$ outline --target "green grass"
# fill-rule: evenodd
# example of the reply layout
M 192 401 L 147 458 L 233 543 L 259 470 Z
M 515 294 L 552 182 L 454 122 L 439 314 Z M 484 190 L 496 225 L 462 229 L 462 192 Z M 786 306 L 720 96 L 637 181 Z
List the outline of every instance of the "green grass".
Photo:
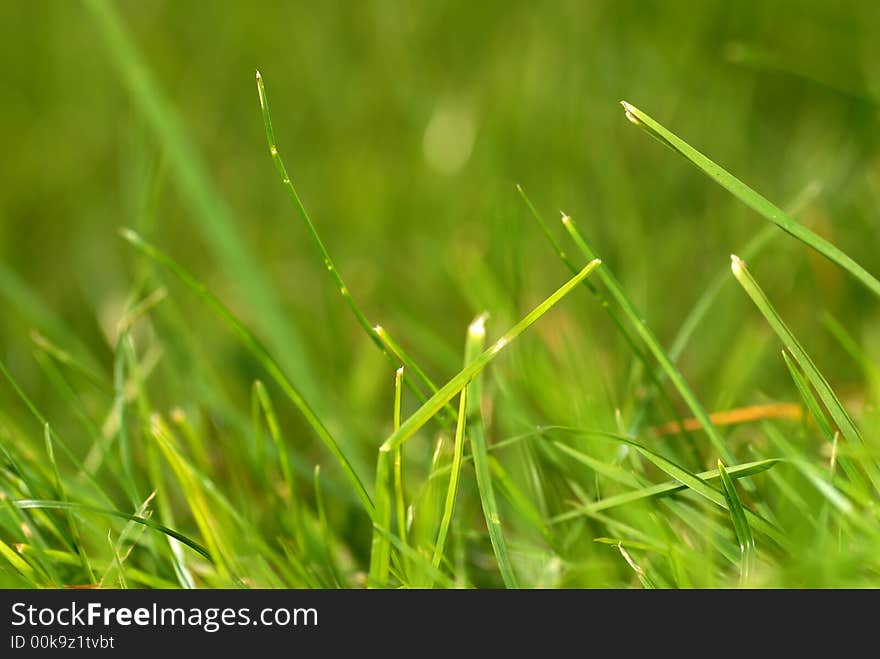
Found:
M 585 6 L 450 3 L 443 12 L 368 2 L 348 8 L 278 4 L 141 7 L 89 0 L 59 7 L 52 23 L 25 5 L 15 10 L 21 28 L 3 34 L 13 60 L 33 62 L 26 76 L 10 71 L 0 87 L 0 134 L 9 145 L 0 219 L 0 587 L 209 588 L 875 588 L 880 586 L 880 327 L 877 199 L 876 80 L 850 53 L 867 53 L 880 36 L 863 7 L 809 2 L 785 10 L 790 35 L 763 42 L 780 18 L 762 2 L 746 3 L 733 23 L 725 3 Z M 637 98 L 657 119 L 625 102 L 619 97 Z M 673 151 L 659 148 L 625 119 Z

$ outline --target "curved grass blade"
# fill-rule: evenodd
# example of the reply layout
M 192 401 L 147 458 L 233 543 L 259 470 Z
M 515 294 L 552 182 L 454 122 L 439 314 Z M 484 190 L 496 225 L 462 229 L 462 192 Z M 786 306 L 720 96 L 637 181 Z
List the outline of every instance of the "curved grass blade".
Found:
M 266 137 L 271 158 L 286 191 L 306 227 L 307 231 L 336 287 L 359 324 L 370 339 L 395 367 L 397 363 L 395 357 L 401 360 L 408 370 L 419 375 L 430 391 L 435 392 L 437 388 L 430 379 L 404 351 L 389 349 L 380 335 L 381 327 L 372 325 L 355 300 L 334 263 L 292 182 L 277 147 L 269 109 L 268 99 L 262 76 L 257 70 L 256 82 Z M 416 395 L 424 402 L 426 398 L 424 391 L 407 377 L 407 381 Z
M 736 255 L 731 255 L 731 269 L 738 282 L 753 301 L 805 375 L 846 440 L 856 445 L 865 445 L 858 429 L 829 384 L 790 330 L 786 325 L 747 268 L 745 262 Z M 875 462 L 866 459 L 866 468 L 869 477 L 876 490 L 880 492 L 880 473 Z
M 355 301 L 330 256 L 298 194 L 291 180 L 277 148 L 268 105 L 267 95 L 261 74 L 257 70 L 256 75 L 256 81 L 266 136 L 272 160 L 288 195 L 293 202 L 301 218 L 306 226 L 307 230 L 339 292 L 363 329 L 378 347 L 387 354 L 384 347 L 378 339 L 372 325 Z
M 681 325 L 672 342 L 668 351 L 671 359 L 676 362 L 681 356 L 686 346 L 696 329 L 705 317 L 729 278 L 726 268 L 721 268 L 703 292 Z M 741 253 L 745 259 L 750 259 L 760 254 L 770 242 L 774 236 L 778 235 L 773 225 L 764 225 L 743 247 Z M 794 216 L 798 214 L 815 199 L 821 189 L 821 185 L 814 181 L 806 186 L 787 207 L 790 215 Z
M 594 259 L 577 274 L 536 307 L 490 347 L 443 386 L 395 431 L 382 445 L 381 450 L 390 451 L 411 437 L 456 395 L 518 336 L 542 316 L 596 269 L 602 262 L 598 259 Z
M 467 407 L 468 433 L 479 495 L 484 517 L 495 557 L 505 586 L 510 589 L 518 589 L 518 581 L 510 559 L 508 548 L 503 532 L 489 466 L 488 449 L 485 436 L 481 405 L 482 395 L 482 376 L 477 375 L 468 387 L 470 392 Z M 468 334 L 466 363 L 470 363 L 481 353 L 485 345 L 486 328 L 485 330 L 486 313 L 474 320 L 469 327 Z
M 625 101 L 621 101 L 627 118 L 636 125 L 645 129 L 649 134 L 681 155 L 748 206 L 783 230 L 825 256 L 855 277 L 874 293 L 880 296 L 880 282 L 859 264 L 834 245 L 794 220 L 781 209 L 744 183 L 662 126 L 649 116 Z
M 718 469 L 723 489 L 741 553 L 741 562 L 740 583 L 743 584 L 747 582 L 753 572 L 755 559 L 755 542 L 746 516 L 745 510 L 737 493 L 732 479 L 722 462 L 718 459 Z
M 148 518 L 130 514 L 118 510 L 108 509 L 70 502 L 48 500 L 20 499 L 11 501 L 12 505 L 22 510 L 31 509 L 50 509 L 95 514 L 122 519 L 139 524 L 157 531 L 177 540 L 213 563 L 213 559 L 207 549 L 200 544 L 181 533 L 160 524 Z
M 704 290 L 691 309 L 676 333 L 668 350 L 668 354 L 673 363 L 677 363 L 697 328 L 705 318 L 724 286 L 730 280 L 726 267 L 719 271 Z M 774 225 L 768 224 L 756 233 L 742 248 L 741 252 L 747 260 L 761 253 L 778 233 Z M 787 208 L 787 212 L 793 216 L 798 214 L 815 199 L 823 186 L 814 180 L 799 193 Z M 641 427 L 654 394 L 649 393 L 640 403 L 634 415 L 630 428 L 630 434 L 635 435 Z M 662 382 L 665 374 L 661 373 L 657 379 Z
M 333 437 L 309 405 L 278 364 L 258 340 L 217 297 L 181 265 L 130 229 L 123 229 L 120 234 L 130 243 L 149 257 L 169 270 L 217 314 L 280 387 L 335 458 L 348 478 L 366 511 L 372 516 L 373 512 L 373 504 L 361 480 Z

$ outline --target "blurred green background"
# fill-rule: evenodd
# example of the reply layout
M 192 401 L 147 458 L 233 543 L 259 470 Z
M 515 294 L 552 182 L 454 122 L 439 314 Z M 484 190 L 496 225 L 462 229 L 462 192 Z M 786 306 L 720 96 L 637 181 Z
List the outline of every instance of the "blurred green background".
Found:
M 180 133 L 172 141 L 131 90 L 101 19 L 80 1 L 5 2 L 0 23 L 0 300 L 0 356 L 58 426 L 73 425 L 69 406 L 47 382 L 31 355 L 33 328 L 110 374 L 116 325 L 144 262 L 118 235 L 118 227 L 133 226 L 197 274 L 265 339 L 346 447 L 355 446 L 366 474 L 390 425 L 392 371 L 347 313 L 271 165 L 253 78 L 259 68 L 268 87 L 280 152 L 328 248 L 371 321 L 386 327 L 442 383 L 460 367 L 464 330 L 474 315 L 488 309 L 494 337 L 569 276 L 515 192 L 519 182 L 554 226 L 560 208 L 573 216 L 666 345 L 710 279 L 765 221 L 624 119 L 619 99 L 635 104 L 781 206 L 815 182 L 822 188 L 798 218 L 875 273 L 880 272 L 877 104 L 880 87 L 880 12 L 873 2 L 262 2 L 119 2 L 112 4 Z M 614 409 L 632 400 L 634 357 L 592 298 L 582 292 L 541 322 L 511 355 L 498 392 L 501 407 L 509 384 L 511 417 L 536 422 L 589 418 L 594 425 L 613 424 Z M 844 396 L 859 400 L 858 376 L 821 321 L 825 312 L 837 318 L 871 355 L 880 352 L 880 317 L 868 291 L 782 233 L 751 267 L 756 277 Z M 793 389 L 769 330 L 740 289 L 729 284 L 682 359 L 682 369 L 708 408 L 794 398 Z M 250 383 L 261 373 L 212 315 L 185 290 L 166 277 L 165 321 L 155 321 L 143 345 L 162 346 L 150 387 L 160 409 L 204 403 L 199 356 L 207 357 L 227 396 L 246 410 Z M 266 317 L 252 294 L 257 285 L 285 323 Z M 225 238 L 246 256 L 236 264 L 222 251 Z M 323 450 L 306 435 L 297 441 L 319 461 Z M 0 405 L 13 412 L 20 403 L 3 387 Z M 199 198 L 181 165 L 207 185 Z M 73 328 L 82 345 L 71 345 L 63 326 Z M 286 408 L 287 424 L 301 422 Z

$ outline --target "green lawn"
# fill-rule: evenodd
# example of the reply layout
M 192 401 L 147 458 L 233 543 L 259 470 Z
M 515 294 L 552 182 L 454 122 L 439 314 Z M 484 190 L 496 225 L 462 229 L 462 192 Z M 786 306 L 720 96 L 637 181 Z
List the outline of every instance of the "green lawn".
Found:
M 880 581 L 880 205 L 880 9 L 863 2 L 449 2 L 204 2 L 46 1 L 10 3 L 0 29 L 0 174 L 0 587 L 463 587 L 578 588 L 879 587 Z

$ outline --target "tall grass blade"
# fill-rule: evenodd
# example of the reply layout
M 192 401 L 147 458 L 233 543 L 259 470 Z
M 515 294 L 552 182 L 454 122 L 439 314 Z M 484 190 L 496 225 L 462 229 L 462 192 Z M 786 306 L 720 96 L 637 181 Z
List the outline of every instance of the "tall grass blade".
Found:
M 822 435 L 831 445 L 835 446 L 840 433 L 833 428 L 815 395 L 810 387 L 809 383 L 789 354 L 787 350 L 783 348 L 782 356 L 800 396 L 817 425 Z M 842 468 L 853 483 L 862 488 L 866 487 L 866 481 L 848 457 L 842 456 L 839 461 Z
M 505 586 L 510 589 L 518 588 L 519 584 L 511 561 L 507 544 L 503 531 L 489 466 L 488 449 L 485 434 L 482 410 L 482 375 L 477 375 L 468 387 L 467 420 L 471 451 L 481 505 L 494 554 Z M 478 357 L 485 347 L 486 333 L 485 323 L 487 316 L 483 314 L 473 321 L 469 327 L 465 362 L 469 363 Z
M 406 544 L 407 532 L 405 494 L 403 468 L 403 447 L 399 446 L 393 453 L 395 508 L 397 520 L 398 534 L 402 542 Z M 393 429 L 397 430 L 401 423 L 402 381 L 405 367 L 399 367 L 395 373 L 395 380 L 393 414 Z
M 827 381 L 815 365 L 807 353 L 784 322 L 749 271 L 744 261 L 735 255 L 731 255 L 731 269 L 737 280 L 758 308 L 771 327 L 800 368 L 846 440 L 858 446 L 865 447 L 860 433 L 855 424 Z M 870 459 L 865 461 L 868 474 L 876 490 L 880 493 L 880 475 L 875 461 Z
M 447 491 L 437 537 L 432 558 L 432 564 L 435 568 L 439 566 L 445 550 L 447 539 L 455 508 L 455 504 L 460 478 L 464 441 L 464 433 L 467 416 L 467 396 L 468 388 L 466 387 L 461 390 L 457 422 L 454 439 L 452 463 Z
M 412 372 L 418 374 L 432 392 L 436 391 L 436 387 L 427 376 L 406 353 L 401 350 L 390 351 L 380 335 L 381 328 L 370 323 L 365 314 L 355 300 L 333 261 L 292 182 L 282 158 L 278 150 L 271 119 L 267 95 L 262 76 L 257 70 L 256 81 L 266 137 L 271 158 L 283 185 L 305 226 L 310 237 L 337 289 L 361 327 L 370 339 L 394 366 L 396 356 Z M 423 402 L 426 396 L 418 384 L 408 381 L 414 391 Z
M 880 282 L 876 278 L 837 247 L 793 219 L 781 209 L 661 125 L 649 116 L 625 101 L 621 101 L 627 118 L 634 124 L 643 128 L 651 135 L 687 159 L 708 176 L 730 192 L 748 206 L 783 230 L 825 256 L 855 277 L 874 293 L 880 296 Z
M 377 457 L 375 495 L 375 508 L 373 516 L 373 532 L 370 559 L 369 578 L 369 584 L 374 587 L 387 587 L 391 559 L 390 552 L 391 543 L 389 539 L 392 517 L 391 468 L 389 464 L 391 458 L 389 452 L 379 449 Z

